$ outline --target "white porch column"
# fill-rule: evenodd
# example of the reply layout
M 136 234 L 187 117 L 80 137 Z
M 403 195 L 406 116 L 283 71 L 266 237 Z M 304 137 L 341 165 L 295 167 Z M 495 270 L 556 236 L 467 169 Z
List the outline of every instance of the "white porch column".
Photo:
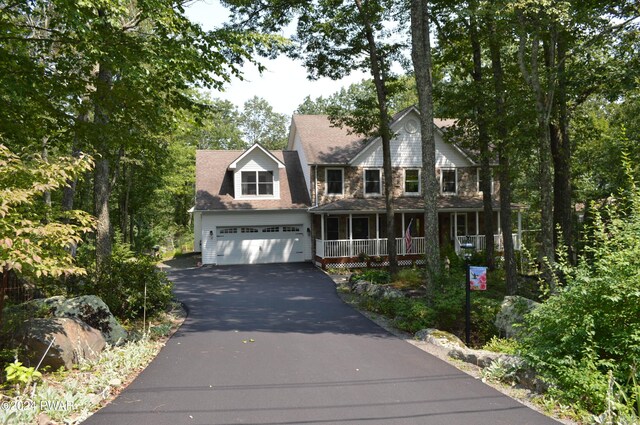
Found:
M 350 212 L 349 217 L 349 241 L 350 239 L 349 246 L 349 255 L 352 256 L 353 256 L 353 245 L 352 224 L 352 215 Z
M 499 209 L 497 212 L 497 220 L 498 226 L 497 224 L 499 238 L 498 236 L 498 245 L 501 250 L 503 250 L 504 238 L 505 236 L 502 234 L 501 223 L 500 224 L 501 213 Z
M 453 237 L 454 247 L 456 251 L 457 253 L 458 251 L 458 241 L 457 237 L 458 232 L 457 225 L 457 217 L 458 213 L 456 212 L 453 213 L 454 229 L 454 233 Z
M 476 232 L 476 236 L 480 235 L 479 228 L 479 213 L 477 210 L 475 214 Z M 477 238 L 476 239 L 477 241 Z
M 401 236 L 404 240 L 404 232 L 406 231 L 405 224 L 405 213 L 403 212 L 401 216 L 402 217 L 401 224 L 402 222 L 401 232 Z M 402 251 L 403 255 L 406 255 L 406 247 L 405 243 L 401 243 L 402 247 Z
M 518 250 L 521 250 L 522 238 L 522 215 L 520 210 L 518 210 Z
M 380 246 L 379 223 L 379 213 L 376 213 L 376 233 L 375 252 L 376 256 L 379 256 L 380 254 Z
M 323 214 L 320 215 L 321 227 L 321 233 L 320 238 L 323 242 L 324 244 L 325 236 L 325 215 Z

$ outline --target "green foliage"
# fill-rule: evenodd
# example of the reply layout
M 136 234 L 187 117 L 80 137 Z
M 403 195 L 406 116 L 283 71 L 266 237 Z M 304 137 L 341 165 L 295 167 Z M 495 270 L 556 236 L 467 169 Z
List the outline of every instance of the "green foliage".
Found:
M 126 244 L 115 244 L 112 255 L 104 270 L 98 274 L 93 264 L 87 267 L 89 274 L 87 278 L 88 282 L 77 289 L 86 294 L 98 295 L 107 305 L 112 313 L 121 320 L 132 320 L 142 317 L 145 303 L 144 294 L 146 285 L 146 314 L 148 318 L 166 310 L 173 298 L 172 291 L 173 284 L 169 281 L 165 273 L 156 267 L 155 260 L 147 256 L 134 257 Z M 92 258 L 91 247 L 85 247 L 84 258 Z
M 243 133 L 244 139 L 248 145 L 259 143 L 268 149 L 275 150 L 284 149 L 287 144 L 287 126 L 289 119 L 286 115 L 275 112 L 270 104 L 265 99 L 255 96 L 245 102 L 243 111 L 239 117 L 239 126 Z
M 605 411 L 609 371 L 613 372 L 613 378 L 620 383 L 624 392 L 629 393 L 628 378 L 632 371 L 636 372 L 637 360 L 640 356 L 640 248 L 637 238 L 640 233 L 640 192 L 632 180 L 630 192 L 617 198 L 611 205 L 595 212 L 593 226 L 585 243 L 585 254 L 575 267 L 561 266 L 567 284 L 528 316 L 525 323 L 522 342 L 527 358 L 557 390 L 559 398 L 598 414 Z
M 369 282 L 377 284 L 384 284 L 389 283 L 391 278 L 389 272 L 383 269 L 364 269 L 357 272 L 352 275 L 351 279 L 356 281 L 361 280 L 369 281 Z
M 404 268 L 399 270 L 392 284 L 395 287 L 400 289 L 409 288 L 417 288 L 424 284 L 424 280 L 423 273 L 421 270 L 410 268 Z
M 414 333 L 421 329 L 432 327 L 435 317 L 435 311 L 427 305 L 424 300 L 404 298 L 378 299 L 370 297 L 363 297 L 360 301 L 360 307 L 369 311 L 372 311 L 387 316 L 393 319 L 394 326 L 402 330 L 409 332 Z
M 487 367 L 481 370 L 481 374 L 483 382 L 485 381 L 502 382 L 512 385 L 516 384 L 518 380 L 517 375 L 518 368 L 517 366 L 506 361 L 501 358 L 498 358 Z
M 13 363 L 8 364 L 5 368 L 6 378 L 6 384 L 14 386 L 19 394 L 21 385 L 25 388 L 32 383 L 42 379 L 42 374 L 34 369 L 36 368 L 23 366 L 23 364 L 16 359 Z
M 515 339 L 509 338 L 499 338 L 498 336 L 494 336 L 481 348 L 488 351 L 509 354 L 513 355 L 518 354 L 520 348 L 520 344 Z
M 75 266 L 69 248 L 79 242 L 83 234 L 91 230 L 93 221 L 89 215 L 80 211 L 61 211 L 42 204 L 39 199 L 45 192 L 54 190 L 67 184 L 67 180 L 89 170 L 93 163 L 90 157 L 70 158 L 60 158 L 55 161 L 48 161 L 38 155 L 28 158 L 23 158 L 13 153 L 5 146 L 0 143 L 0 268 L 29 276 L 59 276 L 64 274 L 83 273 L 82 269 Z

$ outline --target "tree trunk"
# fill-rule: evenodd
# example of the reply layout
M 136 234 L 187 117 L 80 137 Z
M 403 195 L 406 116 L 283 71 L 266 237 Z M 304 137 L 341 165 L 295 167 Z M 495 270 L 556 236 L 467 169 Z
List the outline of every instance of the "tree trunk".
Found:
M 63 187 L 62 208 L 65 211 L 71 211 L 74 207 L 74 201 L 77 184 L 77 178 L 72 179 L 68 179 L 67 184 Z M 72 157 L 78 157 L 80 154 L 81 138 L 79 133 L 78 124 L 83 125 L 89 121 L 89 116 L 87 111 L 81 111 L 76 118 L 76 127 L 74 132 L 74 136 L 71 153 Z
M 5 298 L 7 293 L 9 280 L 9 270 L 3 266 L 2 271 L 2 282 L 0 286 L 0 323 L 2 323 L 4 304 L 5 306 Z
M 427 0 L 411 0 L 411 23 L 412 59 L 417 87 L 421 120 L 422 170 L 422 175 L 424 195 L 424 213 L 425 251 L 428 297 L 432 294 L 436 278 L 440 270 L 440 262 L 437 202 L 439 187 L 436 177 L 435 146 L 433 114 L 432 82 L 431 71 L 432 67 L 430 37 L 429 32 L 429 6 Z
M 512 237 L 511 185 L 509 156 L 508 151 L 508 135 L 506 109 L 504 74 L 501 59 L 501 46 L 496 30 L 495 21 L 489 15 L 490 36 L 489 40 L 495 96 L 496 143 L 498 147 L 499 165 L 499 177 L 500 187 L 499 192 L 501 214 L 500 218 L 503 235 L 507 235 L 503 240 L 505 274 L 507 295 L 516 295 L 518 287 L 514 245 Z
M 561 238 L 555 238 L 556 246 L 563 244 L 566 248 L 568 260 L 571 264 L 575 264 L 574 233 L 572 199 L 571 168 L 571 144 L 568 127 L 569 120 L 567 108 L 566 83 L 567 85 L 565 68 L 566 58 L 566 42 L 564 34 L 559 34 L 558 39 L 557 57 L 558 69 L 558 81 L 556 98 L 557 102 L 558 126 L 552 125 L 551 131 L 551 150 L 554 167 L 554 224 L 560 227 Z
M 110 231 L 109 199 L 111 191 L 109 156 L 109 146 L 105 134 L 105 127 L 109 121 L 109 114 L 106 107 L 106 103 L 112 82 L 112 74 L 110 69 L 103 64 L 99 64 L 96 88 L 96 97 L 94 119 L 96 126 L 96 147 L 97 158 L 94 171 L 94 201 L 95 215 L 97 220 L 96 227 L 96 264 L 99 271 L 107 264 L 111 255 L 112 247 Z
M 387 231 L 389 267 L 390 276 L 394 277 L 398 273 L 397 253 L 395 233 L 395 214 L 393 202 L 393 191 L 394 185 L 393 172 L 391 160 L 390 145 L 392 135 L 389 125 L 390 121 L 388 113 L 386 80 L 380 67 L 381 63 L 381 58 L 379 57 L 372 26 L 362 6 L 361 0 L 354 0 L 362 18 L 369 49 L 369 56 L 371 64 L 371 69 L 377 96 L 379 116 L 379 127 L 382 144 L 383 156 L 384 189 Z
M 549 284 L 551 291 L 555 291 L 556 286 L 554 274 L 555 254 L 553 220 L 553 201 L 552 164 L 550 150 L 550 133 L 549 128 L 551 109 L 553 102 L 555 83 L 553 76 L 547 81 L 548 87 L 544 91 L 541 83 L 538 54 L 539 50 L 539 39 L 536 35 L 532 37 L 531 50 L 530 70 L 526 66 L 524 58 L 526 43 L 526 36 L 523 36 L 520 41 L 518 56 L 521 70 L 525 79 L 532 89 L 536 102 L 536 112 L 538 128 L 538 146 L 539 168 L 538 176 L 540 196 L 541 223 L 539 260 L 542 268 L 542 278 Z M 547 50 L 546 59 L 554 56 L 555 43 L 553 41 Z M 548 67 L 554 66 L 550 60 Z
M 473 55 L 473 68 L 472 75 L 475 84 L 474 99 L 476 114 L 476 124 L 478 128 L 478 139 L 481 157 L 480 161 L 481 165 L 480 170 L 483 182 L 481 189 L 483 193 L 484 229 L 485 241 L 486 245 L 485 252 L 485 258 L 487 266 L 490 270 L 495 270 L 495 253 L 493 211 L 491 184 L 491 153 L 489 145 L 489 135 L 484 103 L 485 98 L 482 83 L 482 67 L 481 46 L 478 33 L 476 13 L 477 13 L 477 6 L 475 2 L 470 2 L 470 23 L 469 32 Z

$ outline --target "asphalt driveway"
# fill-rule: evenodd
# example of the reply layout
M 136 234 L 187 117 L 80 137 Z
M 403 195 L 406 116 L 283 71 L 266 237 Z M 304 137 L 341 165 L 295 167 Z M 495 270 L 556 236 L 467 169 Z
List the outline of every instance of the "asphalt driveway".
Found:
M 189 307 L 189 317 L 149 367 L 112 403 L 87 420 L 86 424 L 379 424 L 474 424 L 552 424 L 556 422 L 520 404 L 442 361 L 391 335 L 346 305 L 337 297 L 333 281 L 308 264 L 274 265 L 234 266 L 185 270 L 172 273 L 177 295 Z

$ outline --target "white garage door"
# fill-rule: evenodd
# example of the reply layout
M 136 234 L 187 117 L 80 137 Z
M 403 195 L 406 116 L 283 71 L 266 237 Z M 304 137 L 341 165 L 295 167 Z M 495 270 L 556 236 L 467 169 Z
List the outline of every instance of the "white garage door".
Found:
M 216 234 L 217 238 L 216 247 L 216 259 L 218 265 L 271 263 L 288 262 L 304 262 L 303 225 L 255 226 L 244 226 L 218 227 Z

